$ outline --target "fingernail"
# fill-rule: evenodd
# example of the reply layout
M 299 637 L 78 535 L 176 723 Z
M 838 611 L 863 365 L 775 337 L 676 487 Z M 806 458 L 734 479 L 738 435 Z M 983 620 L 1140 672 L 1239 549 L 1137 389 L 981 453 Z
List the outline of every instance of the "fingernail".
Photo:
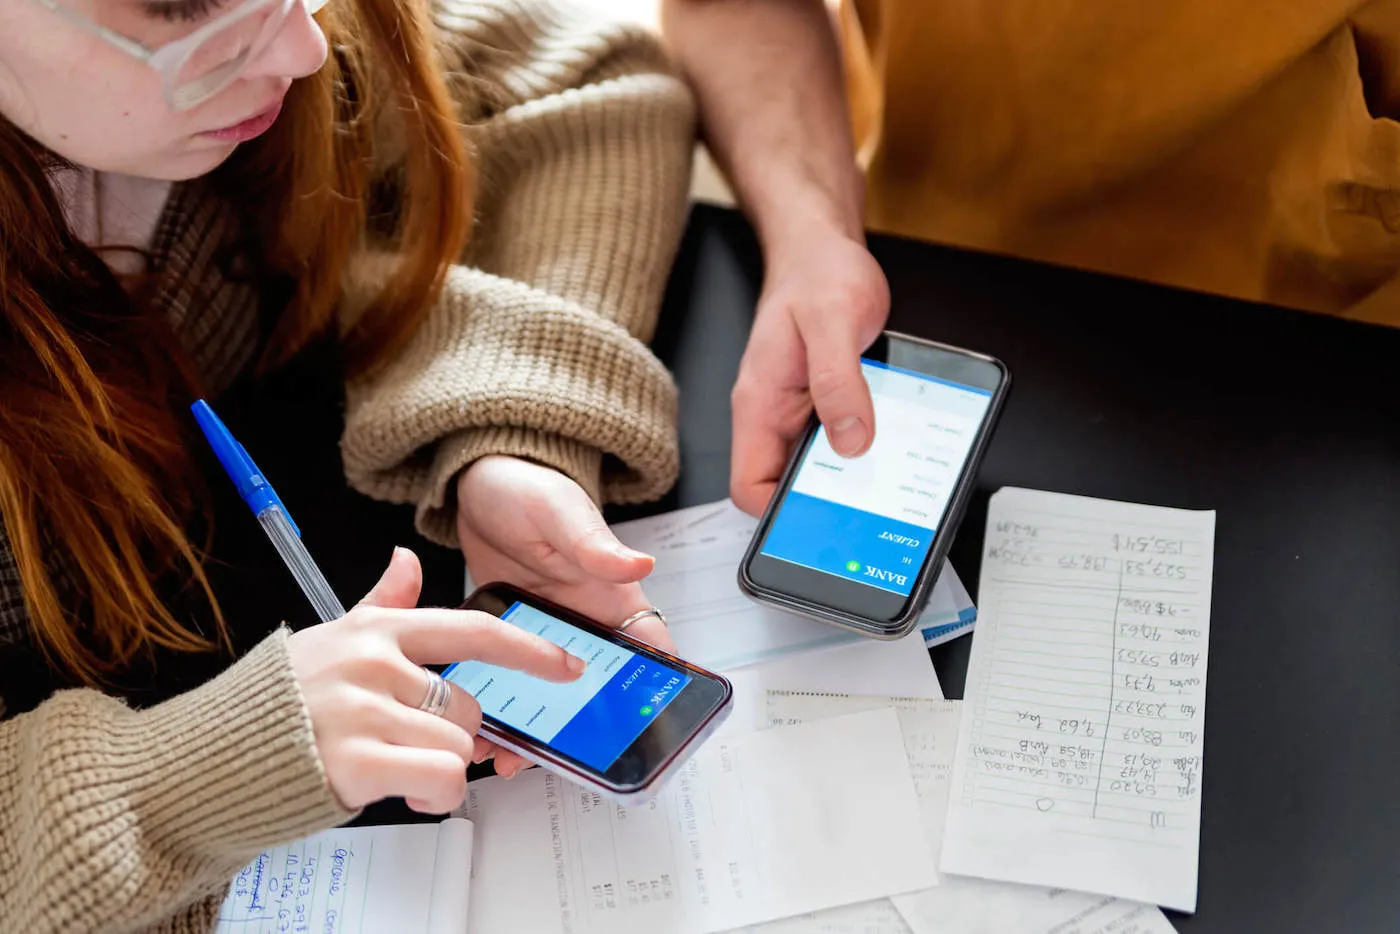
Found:
M 619 556 L 627 560 L 636 560 L 640 559 L 647 560 L 651 560 L 651 556 L 627 547 L 619 542 L 614 544 L 612 550 Z
M 844 456 L 852 456 L 859 452 L 865 445 L 868 434 L 867 429 L 859 417 L 855 416 L 847 416 L 831 426 L 829 433 L 829 439 L 834 450 Z
M 578 673 L 583 672 L 586 666 L 586 662 L 582 659 L 571 654 L 566 654 L 566 665 L 571 672 Z

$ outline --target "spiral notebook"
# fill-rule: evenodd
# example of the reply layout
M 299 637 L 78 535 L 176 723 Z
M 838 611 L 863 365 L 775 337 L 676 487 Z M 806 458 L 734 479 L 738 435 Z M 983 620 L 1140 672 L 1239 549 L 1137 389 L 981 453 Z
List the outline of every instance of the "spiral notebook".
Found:
M 474 829 L 470 821 L 454 817 L 440 823 L 344 828 L 328 831 L 261 853 L 234 878 L 215 927 L 217 934 L 278 934 L 285 932 L 392 934 L 414 930 L 434 934 L 464 934 L 468 928 L 468 897 Z

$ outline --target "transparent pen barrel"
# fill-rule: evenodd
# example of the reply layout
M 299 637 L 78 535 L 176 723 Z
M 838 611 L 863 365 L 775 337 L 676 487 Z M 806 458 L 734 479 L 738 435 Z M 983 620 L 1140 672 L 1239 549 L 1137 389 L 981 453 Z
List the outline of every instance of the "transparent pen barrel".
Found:
M 271 541 L 312 604 L 322 622 L 327 622 L 344 616 L 346 612 L 338 598 L 302 543 L 285 513 L 276 506 L 269 506 L 256 516 Z

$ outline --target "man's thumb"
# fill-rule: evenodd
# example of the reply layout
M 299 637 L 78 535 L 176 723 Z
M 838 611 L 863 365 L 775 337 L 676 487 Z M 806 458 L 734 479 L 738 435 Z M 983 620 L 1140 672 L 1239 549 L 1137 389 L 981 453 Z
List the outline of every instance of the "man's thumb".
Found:
M 417 605 L 422 583 L 422 571 L 420 562 L 415 553 L 405 548 L 395 547 L 388 566 L 379 580 L 360 603 L 367 605 L 388 608 L 413 608 Z
M 809 380 L 814 408 L 825 429 L 832 448 L 842 456 L 853 457 L 863 453 L 873 441 L 875 429 L 875 416 L 869 388 L 861 369 L 859 348 L 854 341 L 837 339 L 835 335 L 827 334 L 808 344 Z

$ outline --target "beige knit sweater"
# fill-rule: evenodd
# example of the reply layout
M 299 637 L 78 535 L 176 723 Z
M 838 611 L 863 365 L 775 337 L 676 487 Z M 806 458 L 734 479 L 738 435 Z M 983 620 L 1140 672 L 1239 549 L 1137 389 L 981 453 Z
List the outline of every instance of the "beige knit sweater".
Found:
M 445 293 L 405 353 L 376 377 L 349 387 L 343 455 L 349 482 L 373 497 L 416 504 L 421 531 L 439 542 L 453 542 L 452 479 L 472 459 L 496 452 L 523 456 L 557 467 L 601 499 L 638 500 L 664 492 L 677 471 L 673 382 L 646 347 L 683 220 L 693 126 L 691 98 L 646 32 L 549 3 L 520 0 L 436 0 L 452 80 L 481 169 L 477 232 L 468 256 L 450 274 Z M 0 721 L 0 932 L 201 931 L 210 928 L 230 877 L 261 849 L 349 819 L 330 793 L 281 630 L 209 684 L 143 711 L 91 690 L 63 691 L 31 712 Z M 603 475 L 605 452 L 625 468 Z M 366 264 L 358 280 L 373 281 L 375 264 Z

